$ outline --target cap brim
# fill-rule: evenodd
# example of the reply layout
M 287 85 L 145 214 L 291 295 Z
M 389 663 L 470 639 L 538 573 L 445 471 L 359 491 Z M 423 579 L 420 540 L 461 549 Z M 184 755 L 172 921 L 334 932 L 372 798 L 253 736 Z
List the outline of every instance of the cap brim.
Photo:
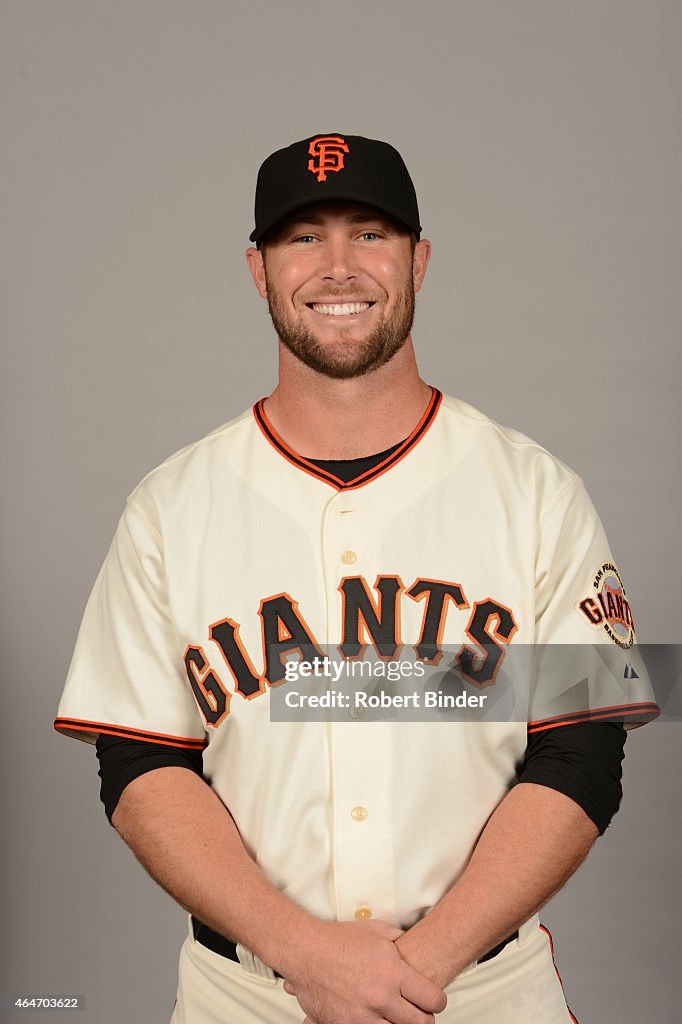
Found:
M 302 208 L 336 200 L 354 201 L 368 206 L 372 206 L 388 214 L 407 228 L 419 235 L 422 229 L 420 225 L 409 224 L 406 220 L 388 204 L 371 202 L 365 198 L 358 198 L 356 194 L 351 194 L 340 192 L 321 199 L 312 199 L 308 197 L 303 198 L 289 205 L 258 230 L 253 230 L 249 237 L 250 241 L 257 243 L 275 226 L 295 211 Z

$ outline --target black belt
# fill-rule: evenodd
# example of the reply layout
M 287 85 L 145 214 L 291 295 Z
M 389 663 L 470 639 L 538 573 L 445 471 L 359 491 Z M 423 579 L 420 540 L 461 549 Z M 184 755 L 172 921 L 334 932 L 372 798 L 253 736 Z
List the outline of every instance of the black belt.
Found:
M 192 927 L 195 940 L 210 950 L 234 961 L 239 963 L 239 959 L 236 951 L 236 944 L 220 934 L 214 931 L 193 916 L 192 917 Z M 274 972 L 277 977 L 283 977 L 278 972 Z
M 234 961 L 239 962 L 235 943 L 216 932 L 192 916 L 192 926 L 195 940 L 210 950 Z M 517 939 L 520 934 L 516 931 L 479 958 L 477 962 L 481 963 L 491 959 L 499 954 L 508 943 Z M 283 977 L 275 971 L 276 977 Z

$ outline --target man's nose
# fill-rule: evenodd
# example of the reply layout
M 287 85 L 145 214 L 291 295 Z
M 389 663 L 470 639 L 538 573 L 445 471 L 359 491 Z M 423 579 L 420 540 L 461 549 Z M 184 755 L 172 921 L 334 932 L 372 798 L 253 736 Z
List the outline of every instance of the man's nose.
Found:
M 345 280 L 356 275 L 357 271 L 357 256 L 353 248 L 352 241 L 346 237 L 338 235 L 330 235 L 326 240 L 322 249 L 322 258 L 320 270 L 322 277 L 326 279 Z

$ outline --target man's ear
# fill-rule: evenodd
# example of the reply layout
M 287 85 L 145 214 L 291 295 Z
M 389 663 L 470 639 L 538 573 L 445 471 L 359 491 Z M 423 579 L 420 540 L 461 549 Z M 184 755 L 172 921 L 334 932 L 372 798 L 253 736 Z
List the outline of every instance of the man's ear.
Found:
M 431 253 L 431 243 L 426 239 L 422 239 L 416 243 L 413 260 L 413 279 L 415 293 L 420 290 L 426 271 L 429 261 Z
M 246 251 L 246 257 L 247 263 L 257 289 L 262 298 L 267 298 L 267 293 L 263 252 L 255 247 L 249 247 Z

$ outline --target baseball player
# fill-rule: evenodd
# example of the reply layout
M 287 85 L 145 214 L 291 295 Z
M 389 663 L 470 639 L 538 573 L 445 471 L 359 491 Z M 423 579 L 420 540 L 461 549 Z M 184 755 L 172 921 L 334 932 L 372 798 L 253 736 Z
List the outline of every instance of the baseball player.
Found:
M 415 301 L 431 258 L 410 176 L 399 153 L 388 143 L 330 132 L 297 142 L 268 156 L 259 171 L 248 267 L 272 319 L 279 345 L 279 381 L 273 394 L 155 468 L 131 493 L 88 602 L 55 725 L 60 732 L 97 745 L 106 815 L 151 875 L 188 911 L 188 934 L 181 951 L 173 1024 L 429 1024 L 562 1024 L 577 1020 L 568 1008 L 539 909 L 575 870 L 618 809 L 625 732 L 659 713 L 636 648 L 633 612 L 598 517 L 579 477 L 533 441 L 421 380 L 411 338 Z M 467 694 L 499 695 L 515 650 L 543 651 L 524 713 L 431 721 L 364 720 L 361 706 L 323 721 L 274 721 L 270 713 L 292 658 L 396 662 L 408 648 L 427 666 L 456 670 Z M 595 653 L 595 666 L 571 688 L 549 656 L 562 650 Z

